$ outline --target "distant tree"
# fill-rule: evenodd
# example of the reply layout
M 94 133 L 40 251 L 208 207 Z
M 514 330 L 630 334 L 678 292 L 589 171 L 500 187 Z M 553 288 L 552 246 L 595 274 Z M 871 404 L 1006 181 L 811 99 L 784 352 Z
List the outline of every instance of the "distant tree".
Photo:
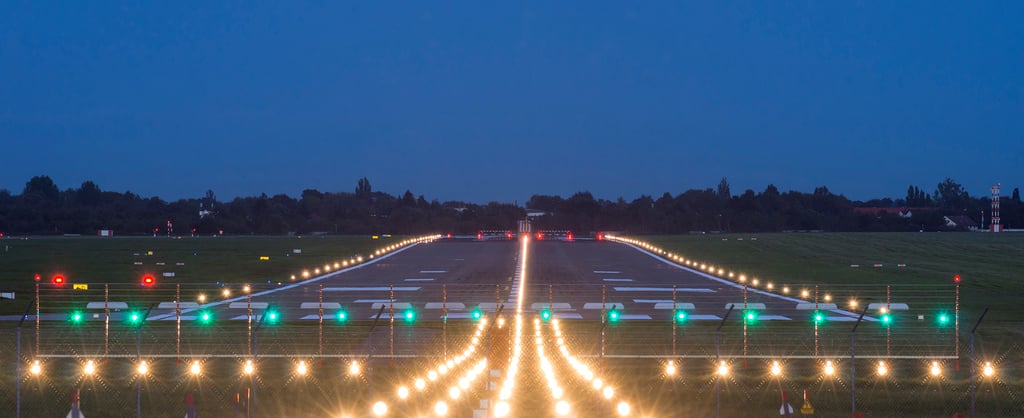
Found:
M 717 197 L 722 201 L 727 201 L 731 198 L 730 187 L 726 177 L 723 177 L 720 181 L 717 187 Z
M 49 176 L 34 176 L 27 182 L 22 194 L 22 198 L 27 200 L 31 203 L 37 203 L 35 204 L 46 203 L 55 204 L 59 201 L 60 193 L 57 186 Z
M 364 178 L 359 179 L 355 191 L 356 196 L 360 198 L 365 198 L 370 197 L 372 192 L 372 188 L 369 181 L 366 177 L 362 177 Z
M 76 202 L 79 205 L 87 207 L 93 206 L 99 204 L 103 198 L 101 189 L 92 181 L 86 181 L 81 184 L 79 189 L 74 193 Z
M 409 207 L 416 206 L 416 200 L 414 194 L 410 190 L 406 190 L 402 197 L 401 201 L 400 201 L 403 206 L 407 206 Z
M 962 209 L 966 208 L 969 198 L 968 194 L 961 185 L 950 178 L 946 178 L 943 182 L 939 183 L 934 193 L 934 200 L 940 207 L 948 209 Z

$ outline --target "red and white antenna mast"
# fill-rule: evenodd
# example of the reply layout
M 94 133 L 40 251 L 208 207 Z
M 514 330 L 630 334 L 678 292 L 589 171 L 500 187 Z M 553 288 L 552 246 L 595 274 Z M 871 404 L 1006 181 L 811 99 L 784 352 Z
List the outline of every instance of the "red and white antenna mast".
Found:
M 1002 232 L 1002 227 L 1000 223 L 1000 193 L 1001 183 L 998 183 L 991 187 L 991 215 L 990 232 Z

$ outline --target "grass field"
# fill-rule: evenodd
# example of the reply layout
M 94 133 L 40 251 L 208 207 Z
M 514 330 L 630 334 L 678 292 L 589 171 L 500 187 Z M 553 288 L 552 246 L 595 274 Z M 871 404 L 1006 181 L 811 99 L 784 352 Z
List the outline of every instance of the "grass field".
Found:
M 640 238 L 668 251 L 777 283 L 801 284 L 812 283 L 844 285 L 929 284 L 952 283 L 953 275 L 962 275 L 961 301 L 964 312 L 977 313 L 986 306 L 992 308 L 985 322 L 1018 321 L 1024 316 L 1024 306 L 1020 303 L 1024 290 L 1024 234 L 946 233 L 796 233 L 792 234 L 746 234 L 653 236 Z M 875 268 L 876 263 L 884 266 Z
M 8 238 L 0 240 L 0 284 L 4 289 L 31 287 L 33 274 L 39 273 L 46 283 L 56 272 L 65 275 L 69 282 L 102 283 L 136 283 L 145 272 L 160 277 L 163 272 L 175 272 L 175 277 L 168 282 L 195 283 L 212 283 L 218 281 L 232 283 L 287 279 L 291 274 L 329 262 L 340 261 L 359 254 L 365 255 L 378 248 L 400 242 L 404 238 L 392 237 L 375 239 L 365 236 L 327 236 L 323 237 L 189 237 L 180 238 L 152 237 L 124 237 L 108 238 L 86 237 L 46 237 Z M 270 260 L 259 260 L 264 255 Z M 302 253 L 293 253 L 298 248 Z

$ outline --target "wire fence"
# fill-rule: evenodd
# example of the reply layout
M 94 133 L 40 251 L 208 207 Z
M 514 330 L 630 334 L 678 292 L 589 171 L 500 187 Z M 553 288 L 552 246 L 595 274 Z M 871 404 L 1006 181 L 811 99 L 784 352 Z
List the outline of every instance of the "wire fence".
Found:
M 275 286 L 227 289 L 213 285 L 185 285 L 152 289 L 96 284 L 94 293 L 60 289 L 41 289 L 38 321 L 33 307 L 18 336 L 14 321 L 0 331 L 0 354 L 5 358 L 0 407 L 9 416 L 66 416 L 72 389 L 80 389 L 82 410 L 88 417 L 183 416 L 189 394 L 200 416 L 366 416 L 376 401 L 391 400 L 392 416 L 414 416 L 430 412 L 449 385 L 426 390 L 417 399 L 397 404 L 395 388 L 454 358 L 468 356 L 462 368 L 508 344 L 509 333 L 477 334 L 478 315 L 498 325 L 500 317 L 511 320 L 512 285 L 416 284 L 417 290 L 394 290 L 408 282 L 363 290 L 324 291 L 320 288 L 267 293 Z M 799 415 L 805 389 L 818 416 L 850 415 L 853 407 L 869 416 L 946 416 L 970 410 L 972 385 L 977 416 L 1024 415 L 1024 359 L 1020 342 L 996 333 L 977 335 L 972 362 L 969 329 L 979 314 L 959 312 L 954 286 L 832 286 L 828 290 L 792 284 L 786 293 L 722 285 L 699 291 L 672 285 L 636 290 L 621 286 L 579 284 L 575 285 L 536 285 L 527 289 L 526 316 L 559 321 L 572 352 L 596 369 L 634 404 L 639 416 L 765 416 L 778 414 L 784 391 Z M 470 386 L 458 400 L 447 399 L 462 417 L 496 395 L 486 378 Z M 525 405 L 547 398 L 529 395 L 543 386 L 538 368 L 524 365 L 521 378 L 538 384 L 520 384 Z M 466 355 L 465 348 L 482 343 L 481 350 Z M 147 374 L 138 373 L 141 361 L 147 361 Z M 90 360 L 96 370 L 84 372 Z

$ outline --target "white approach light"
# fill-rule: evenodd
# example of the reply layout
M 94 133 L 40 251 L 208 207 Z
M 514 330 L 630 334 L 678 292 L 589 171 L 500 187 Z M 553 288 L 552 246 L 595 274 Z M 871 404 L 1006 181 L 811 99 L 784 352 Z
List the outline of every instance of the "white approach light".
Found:
M 244 365 L 244 373 L 248 375 L 252 375 L 255 371 L 253 361 L 251 360 L 246 360 L 246 362 Z
M 447 415 L 448 411 L 448 407 L 446 403 L 443 401 L 439 401 L 435 404 L 434 409 L 434 413 L 439 416 L 443 416 Z
M 374 404 L 372 408 L 372 412 L 377 416 L 382 416 L 386 414 L 388 409 L 386 404 L 382 401 L 379 401 Z
M 96 372 L 96 368 L 95 364 L 93 360 L 88 360 L 85 365 L 83 369 L 83 373 L 88 376 L 92 375 Z
M 773 361 L 771 368 L 771 372 L 773 376 L 777 376 L 781 375 L 782 370 L 780 365 L 778 361 Z
M 827 360 L 825 365 L 824 368 L 824 374 L 827 376 L 831 376 L 835 373 L 835 369 L 833 364 L 831 360 Z
M 729 368 L 726 362 L 722 361 L 719 366 L 717 370 L 717 373 L 721 376 L 727 376 L 729 372 Z
M 409 395 L 409 391 L 407 387 L 406 386 L 402 386 L 397 389 L 397 395 L 401 400 L 407 399 Z
M 665 367 L 665 374 L 669 376 L 674 376 L 677 372 L 677 368 L 674 362 L 672 361 L 668 361 Z
M 555 408 L 557 415 L 562 416 L 568 415 L 570 411 L 569 403 L 563 400 L 557 401 L 556 408 Z
M 140 375 L 145 375 L 147 374 L 149 370 L 147 362 L 143 360 L 138 364 L 137 369 L 137 373 Z
M 930 371 L 932 376 L 933 376 L 937 377 L 941 375 L 941 369 L 938 362 L 933 360 L 932 365 Z
M 983 369 L 983 375 L 987 377 L 991 377 L 995 375 L 995 370 L 991 362 L 986 362 Z
M 357 375 L 360 373 L 361 369 L 359 362 L 353 360 L 350 364 L 348 369 L 348 373 L 351 375 Z
M 621 416 L 628 416 L 630 413 L 631 409 L 628 403 L 624 401 L 621 401 L 617 406 L 617 413 Z
M 199 361 L 197 360 L 198 361 L 193 361 L 190 367 L 190 373 L 195 376 L 199 375 L 201 372 L 201 365 Z
M 31 366 L 30 369 L 31 374 L 36 375 L 36 376 L 40 375 L 42 371 L 41 366 L 41 364 L 39 360 L 35 360 Z
M 879 376 L 883 376 L 887 375 L 888 371 L 887 364 L 883 361 L 879 361 L 877 368 L 877 373 Z
M 308 370 L 308 368 L 305 362 L 306 361 L 299 361 L 298 365 L 296 367 L 296 373 L 301 376 L 303 376 L 307 374 Z

